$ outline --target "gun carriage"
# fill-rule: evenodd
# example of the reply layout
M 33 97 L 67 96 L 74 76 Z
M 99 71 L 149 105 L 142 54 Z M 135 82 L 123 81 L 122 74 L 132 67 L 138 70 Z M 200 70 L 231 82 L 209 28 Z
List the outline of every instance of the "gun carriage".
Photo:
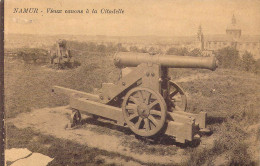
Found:
M 96 117 L 106 118 L 111 120 L 122 126 L 127 126 L 137 135 L 145 137 L 151 137 L 163 134 L 169 135 L 175 137 L 176 142 L 184 143 L 186 141 L 191 141 L 196 138 L 199 138 L 199 133 L 203 131 L 208 131 L 206 127 L 206 119 L 207 115 L 204 111 L 196 114 L 186 112 L 187 100 L 183 91 L 177 84 L 173 82 L 169 76 L 169 68 L 197 68 L 213 70 L 217 69 L 217 62 L 215 57 L 196 57 L 184 56 L 164 55 L 144 53 L 119 52 L 114 57 L 114 65 L 122 69 L 122 73 L 117 83 L 103 83 L 101 88 L 99 94 L 92 94 L 57 86 L 52 87 L 54 92 L 66 94 L 70 96 L 70 106 L 74 111 L 71 118 L 71 122 L 72 126 L 79 123 L 81 119 L 81 113 L 90 114 Z

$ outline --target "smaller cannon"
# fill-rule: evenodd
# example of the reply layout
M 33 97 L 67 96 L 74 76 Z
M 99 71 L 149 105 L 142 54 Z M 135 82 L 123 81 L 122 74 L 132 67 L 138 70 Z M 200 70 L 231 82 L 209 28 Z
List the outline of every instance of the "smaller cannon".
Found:
M 67 49 L 67 44 L 66 40 L 59 40 L 56 45 L 56 47 L 55 49 L 50 51 L 51 61 L 50 63 L 55 67 L 59 69 L 62 69 L 66 67 L 70 67 L 70 68 L 74 66 L 74 58 L 72 56 L 70 52 L 71 51 Z
M 58 86 L 53 87 L 54 92 L 66 94 L 70 96 L 70 106 L 74 111 L 71 119 L 72 125 L 78 124 L 81 118 L 81 113 L 91 114 L 95 117 L 99 117 L 109 119 L 120 125 L 129 127 L 136 135 L 147 137 L 152 137 L 164 134 L 175 137 L 176 142 L 184 143 L 186 141 L 191 141 L 199 137 L 200 132 L 209 131 L 206 127 L 206 119 L 207 115 L 204 111 L 196 114 L 186 112 L 187 100 L 182 88 L 172 81 L 169 75 L 169 68 L 199 68 L 213 70 L 217 69 L 217 61 L 215 57 L 192 57 L 184 56 L 162 55 L 157 54 L 153 55 L 146 53 L 132 53 L 120 52 L 115 55 L 114 59 L 114 63 L 117 67 L 122 68 L 122 73 L 119 80 L 116 84 L 110 83 L 103 83 L 98 95 L 78 91 Z

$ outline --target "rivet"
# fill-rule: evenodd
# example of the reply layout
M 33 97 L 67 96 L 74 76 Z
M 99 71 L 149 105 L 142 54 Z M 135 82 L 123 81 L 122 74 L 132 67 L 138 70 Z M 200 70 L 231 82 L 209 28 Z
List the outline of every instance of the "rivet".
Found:
M 154 77 L 156 75 L 153 73 L 151 73 L 151 76 Z
M 146 76 L 149 77 L 150 73 L 148 72 L 147 71 Z
M 108 95 L 108 100 L 110 100 L 111 99 Z
M 122 82 L 122 85 L 125 86 L 125 82 Z
M 104 99 L 103 96 L 100 96 L 100 99 L 103 100 Z

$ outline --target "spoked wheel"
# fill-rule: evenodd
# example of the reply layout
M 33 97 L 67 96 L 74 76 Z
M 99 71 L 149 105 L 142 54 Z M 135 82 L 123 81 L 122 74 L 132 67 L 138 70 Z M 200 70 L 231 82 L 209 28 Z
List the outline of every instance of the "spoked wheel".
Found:
M 81 124 L 81 114 L 79 110 L 73 109 L 73 111 L 71 115 L 70 122 L 70 127 L 73 127 L 77 125 Z
M 168 100 L 170 103 L 170 108 L 171 106 L 172 110 L 185 111 L 187 106 L 187 99 L 185 94 L 183 90 L 175 83 L 171 81 L 169 81 L 169 91 Z
M 162 96 L 158 93 L 150 89 L 146 88 L 141 88 L 137 87 L 129 91 L 126 95 L 124 99 L 122 107 L 123 111 L 123 114 L 125 121 L 131 130 L 136 134 L 140 136 L 144 136 L 147 137 L 152 136 L 158 133 L 163 127 L 165 123 L 166 117 L 167 107 L 165 102 Z

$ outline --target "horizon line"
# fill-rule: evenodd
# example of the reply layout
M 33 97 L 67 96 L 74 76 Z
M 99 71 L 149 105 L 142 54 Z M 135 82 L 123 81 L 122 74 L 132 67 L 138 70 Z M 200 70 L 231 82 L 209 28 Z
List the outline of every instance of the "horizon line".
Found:
M 97 35 L 83 34 L 41 34 L 25 33 L 8 33 L 4 32 L 5 35 L 38 35 L 55 36 L 61 35 L 78 36 L 95 36 L 112 37 L 192 37 L 197 36 L 197 34 L 191 35 L 171 35 L 167 36 L 163 35 L 117 35 L 119 36 L 115 35 L 105 35 L 101 34 Z M 260 36 L 260 32 L 259 34 L 242 34 L 241 36 L 245 35 L 250 36 Z M 224 34 L 219 34 L 215 33 L 217 34 L 204 34 L 204 36 L 211 35 L 227 35 L 223 33 Z

